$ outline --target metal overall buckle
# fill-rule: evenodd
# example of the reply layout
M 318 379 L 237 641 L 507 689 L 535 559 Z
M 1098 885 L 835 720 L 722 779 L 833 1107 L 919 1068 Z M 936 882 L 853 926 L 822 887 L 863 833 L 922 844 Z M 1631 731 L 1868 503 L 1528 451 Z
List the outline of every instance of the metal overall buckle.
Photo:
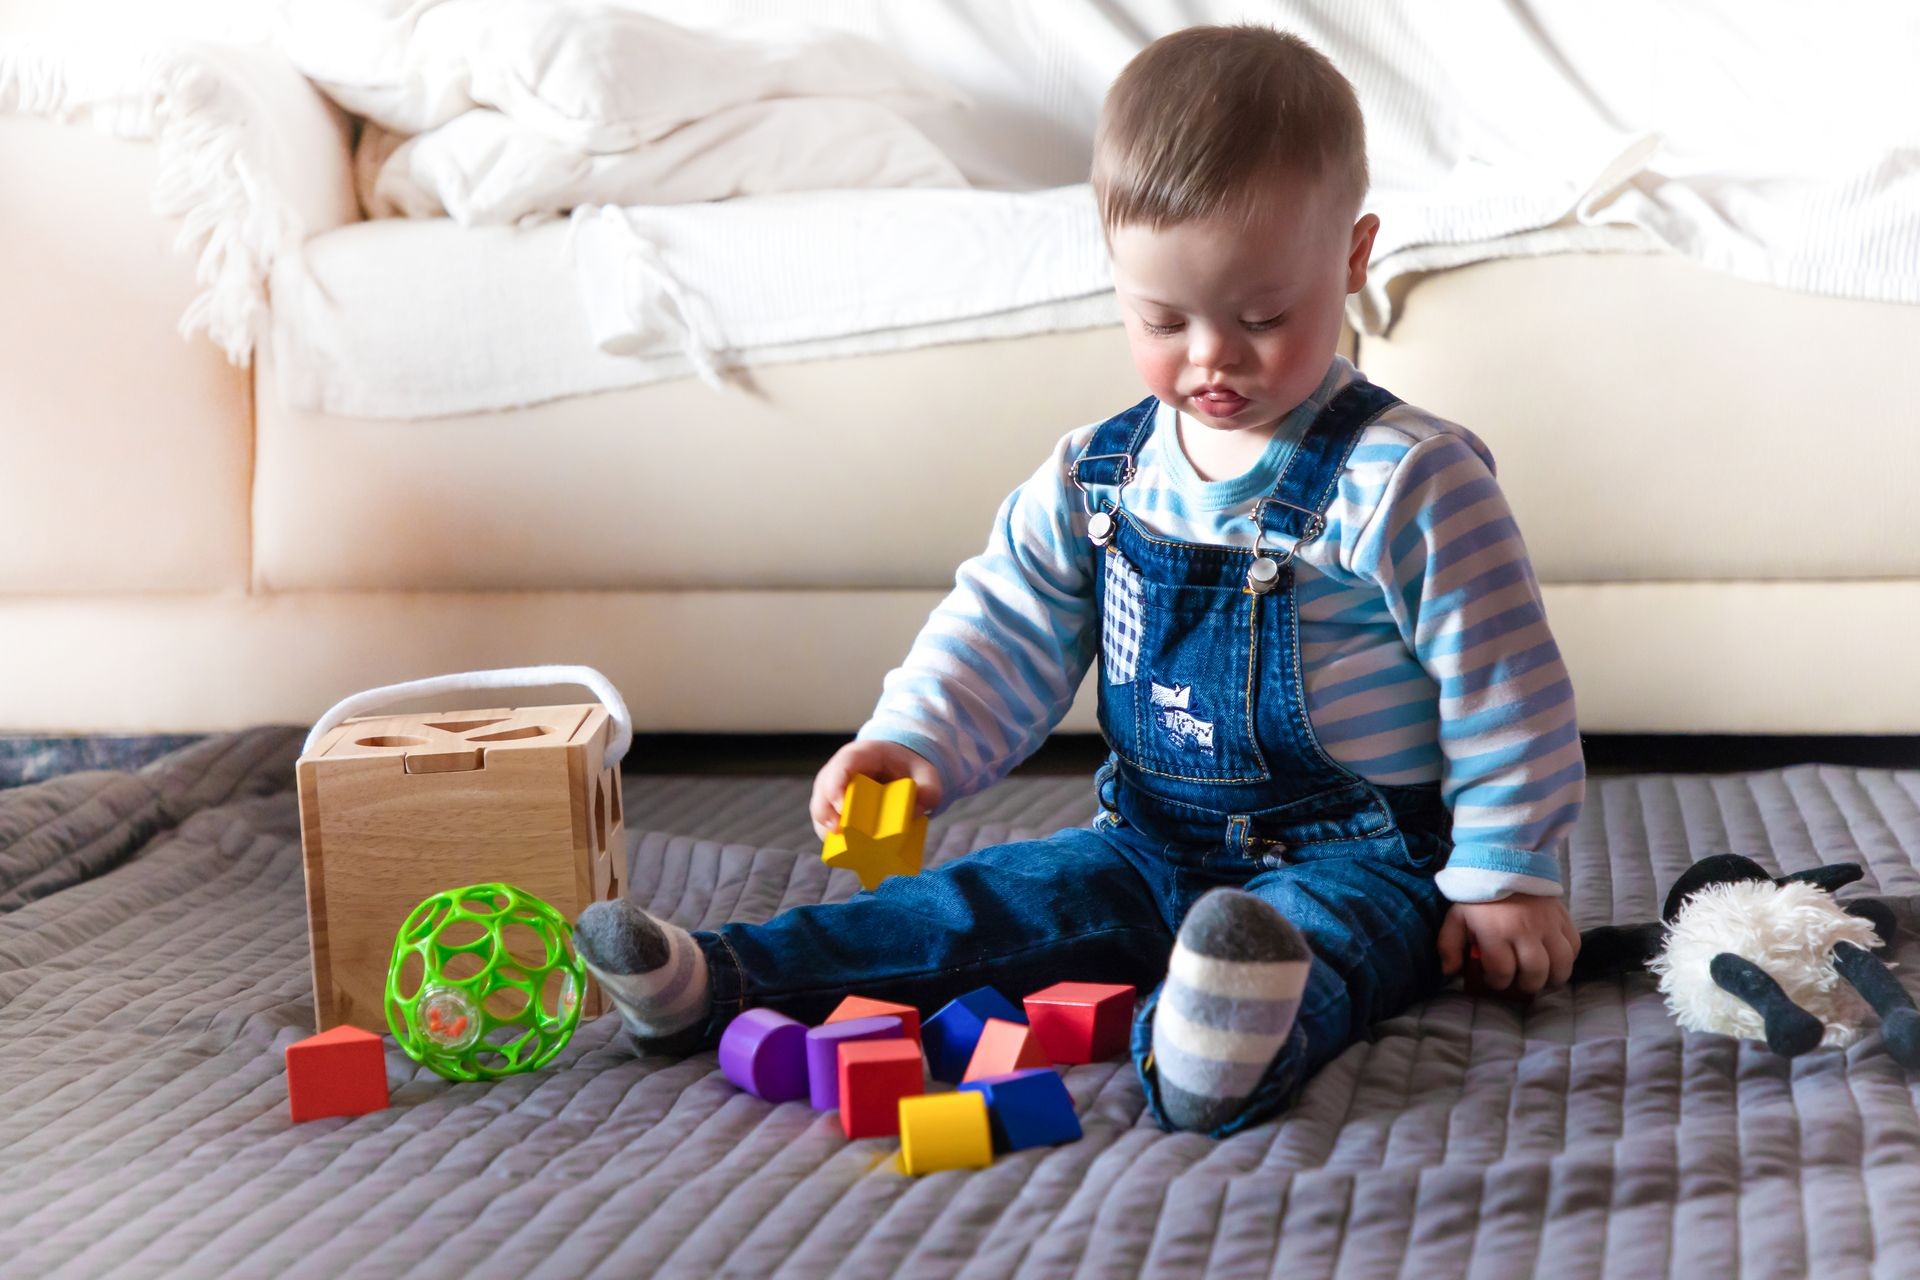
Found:
M 1119 492 L 1135 475 L 1134 457 L 1127 453 L 1111 453 L 1100 455 L 1084 456 L 1076 460 L 1070 476 L 1083 495 L 1083 506 L 1088 516 L 1087 535 L 1094 546 L 1104 548 L 1111 542 L 1118 524 L 1108 511 L 1094 509 L 1091 489 L 1079 478 L 1082 464 L 1094 461 L 1120 459 L 1123 463 L 1122 473 L 1115 487 L 1117 509 Z
M 1281 570 L 1290 564 L 1300 547 L 1320 536 L 1325 531 L 1325 522 L 1321 514 L 1269 495 L 1257 500 L 1250 514 L 1257 528 L 1253 546 L 1254 559 L 1247 572 L 1247 591 L 1257 595 L 1269 594 L 1278 586 Z M 1263 551 L 1264 513 L 1269 505 L 1286 506 L 1308 516 L 1307 526 L 1291 547 L 1285 549 L 1277 559 Z

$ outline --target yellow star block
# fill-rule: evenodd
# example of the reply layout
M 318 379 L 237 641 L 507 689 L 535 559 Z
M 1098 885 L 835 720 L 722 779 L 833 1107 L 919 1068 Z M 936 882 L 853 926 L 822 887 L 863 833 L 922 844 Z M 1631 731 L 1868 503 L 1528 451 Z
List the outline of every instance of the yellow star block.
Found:
M 989 1167 L 993 1154 L 987 1102 L 979 1092 L 966 1091 L 900 1098 L 901 1164 L 906 1173 L 916 1176 L 944 1169 Z
M 842 801 L 840 830 L 826 837 L 822 857 L 827 866 L 854 870 L 864 889 L 871 890 L 890 875 L 914 875 L 921 869 L 927 821 L 917 806 L 916 784 L 908 777 L 884 785 L 865 775 L 854 775 Z

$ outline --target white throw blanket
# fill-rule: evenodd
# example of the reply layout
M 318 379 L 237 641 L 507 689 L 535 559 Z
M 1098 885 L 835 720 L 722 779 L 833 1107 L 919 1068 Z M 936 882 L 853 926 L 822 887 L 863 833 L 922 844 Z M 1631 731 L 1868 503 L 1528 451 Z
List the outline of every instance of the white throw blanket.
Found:
M 1920 303 L 1920 115 L 1911 100 L 1920 11 L 1897 0 L 1840 0 L 1819 9 L 1718 0 L 1621 7 L 1562 0 L 1403 6 L 1341 0 L 1248 4 L 1219 0 L 909 0 L 883 6 L 816 0 L 629 0 L 614 11 L 525 0 L 315 0 L 290 7 L 333 23 L 280 39 L 331 92 L 393 133 L 371 187 L 398 208 L 461 207 L 468 217 L 515 220 L 576 203 L 573 272 L 593 344 L 593 386 L 632 385 L 694 369 L 717 382 L 723 367 L 1106 321 L 1104 260 L 1084 202 L 1062 190 L 1084 179 L 1099 96 L 1125 61 L 1153 36 L 1189 23 L 1250 18 L 1294 28 L 1326 51 L 1355 82 L 1369 119 L 1373 209 L 1384 219 L 1370 282 L 1351 315 L 1369 333 L 1391 324 L 1395 282 L 1414 272 L 1516 254 L 1602 249 L 1665 249 L 1750 280 L 1851 298 Z M 161 210 L 183 215 L 205 288 L 187 319 L 241 359 L 264 331 L 266 273 L 300 270 L 301 243 L 352 220 L 351 203 L 284 158 L 315 154 L 274 137 L 277 97 L 311 90 L 268 50 L 207 50 L 120 59 L 0 40 L 0 110 L 84 119 L 162 145 Z M 913 140 L 850 163 L 880 185 L 972 184 L 987 191 L 834 191 L 811 197 L 759 195 L 727 204 L 606 208 L 610 161 L 757 103 L 832 89 L 904 123 Z M 519 339 L 515 317 L 499 317 L 495 349 L 461 353 L 478 375 L 440 402 L 387 394 L 401 375 L 344 368 L 342 352 L 310 338 L 281 355 L 303 405 L 423 415 L 571 393 L 552 376 L 487 379 Z M 744 45 L 729 34 L 772 13 L 861 37 L 812 65 L 805 44 Z M 947 257 L 971 210 L 989 235 L 1038 226 L 1038 237 L 980 244 L 964 280 Z M 706 148 L 663 159 L 643 178 L 669 194 Z M 433 158 L 432 131 L 477 111 L 473 140 Z M 659 69 L 644 81 L 595 55 L 617 47 Z M 727 74 L 672 75 L 698 49 Z M 514 41 L 485 39 L 480 17 L 510 23 Z M 775 190 L 808 181 L 801 163 L 785 169 Z M 302 314 L 275 314 L 275 333 L 301 330 Z M 662 21 L 686 28 L 661 58 Z M 325 291 L 288 288 L 281 309 Z M 839 233 L 848 218 L 864 218 L 865 238 Z M 911 208 L 913 217 L 871 218 L 863 211 Z M 413 356 L 433 359 L 429 334 Z

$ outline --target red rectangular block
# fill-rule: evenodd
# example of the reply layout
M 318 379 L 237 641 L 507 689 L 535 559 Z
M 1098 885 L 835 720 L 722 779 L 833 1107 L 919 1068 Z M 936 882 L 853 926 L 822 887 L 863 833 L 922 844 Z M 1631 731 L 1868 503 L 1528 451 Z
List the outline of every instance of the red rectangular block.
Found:
M 382 1037 L 353 1026 L 342 1026 L 288 1045 L 285 1053 L 291 1118 L 295 1123 L 332 1116 L 354 1116 L 386 1108 L 389 1104 Z
M 839 1047 L 839 1114 L 848 1139 L 896 1135 L 899 1131 L 899 1099 L 924 1093 L 924 1068 L 922 1055 L 913 1041 L 902 1039 L 846 1042 Z
M 875 1016 L 895 1016 L 901 1018 L 904 1034 L 918 1046 L 920 1042 L 920 1013 L 912 1006 L 857 996 L 847 996 L 824 1021 L 831 1023 Z
M 1131 985 L 1072 982 L 1060 982 L 1026 997 L 1024 1003 L 1032 1029 L 1052 1063 L 1081 1064 L 1104 1060 L 1126 1052 L 1136 993 Z

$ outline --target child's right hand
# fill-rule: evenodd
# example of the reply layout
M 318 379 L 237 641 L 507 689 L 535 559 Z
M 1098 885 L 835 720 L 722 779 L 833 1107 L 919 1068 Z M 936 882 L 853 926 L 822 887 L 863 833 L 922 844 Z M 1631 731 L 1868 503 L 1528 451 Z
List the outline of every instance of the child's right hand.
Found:
M 918 807 L 927 814 L 938 808 L 942 795 L 942 782 L 933 765 L 924 757 L 900 744 L 881 740 L 852 741 L 836 751 L 816 776 L 810 801 L 810 815 L 816 835 L 822 839 L 838 829 L 840 808 L 849 782 L 855 774 L 864 774 L 883 783 L 910 776 L 916 784 Z

